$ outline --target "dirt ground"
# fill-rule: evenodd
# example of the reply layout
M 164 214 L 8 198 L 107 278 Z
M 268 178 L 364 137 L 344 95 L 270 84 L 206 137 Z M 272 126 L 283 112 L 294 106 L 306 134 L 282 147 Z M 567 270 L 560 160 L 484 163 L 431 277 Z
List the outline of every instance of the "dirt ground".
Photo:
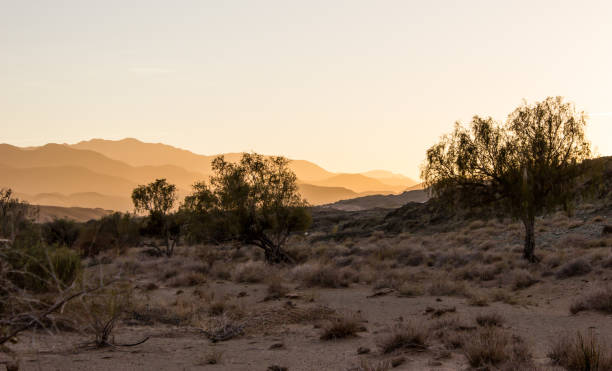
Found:
M 609 237 L 601 238 L 601 227 L 607 223 L 608 215 L 575 220 L 561 218 L 540 222 L 538 229 L 542 263 L 530 265 L 520 260 L 520 226 L 500 223 L 477 223 L 450 234 L 427 236 L 374 237 L 347 243 L 309 245 L 308 241 L 297 243 L 312 254 L 296 267 L 267 267 L 255 251 L 224 256 L 197 253 L 197 249 L 186 249 L 170 259 L 145 256 L 142 248 L 133 248 L 105 265 L 90 264 L 90 273 L 105 271 L 128 278 L 134 293 L 132 307 L 118 324 L 113 336 L 115 344 L 131 343 L 149 337 L 142 345 L 97 348 L 82 346 L 92 340 L 91 331 L 77 330 L 56 332 L 38 329 L 20 335 L 18 343 L 10 346 L 19 357 L 22 370 L 281 370 L 415 370 L 470 370 L 466 349 L 459 345 L 451 346 L 453 333 L 468 342 L 482 326 L 476 320 L 479 316 L 495 314 L 499 319 L 498 331 L 520 337 L 531 355 L 531 369 L 544 370 L 556 369 L 548 355 L 553 343 L 561 338 L 590 333 L 606 344 L 612 344 L 612 315 L 604 311 L 582 310 L 573 315 L 569 309 L 585 295 L 612 284 L 612 250 Z M 419 328 L 427 335 L 427 345 L 423 347 L 406 347 L 386 353 L 381 343 L 403 325 Z M 331 319 L 343 316 L 358 319 L 360 327 L 354 336 L 330 340 L 320 339 Z M 224 341 L 212 342 L 209 336 L 216 323 L 224 322 L 241 326 L 241 332 Z M 279 283 L 284 287 L 278 295 L 271 297 L 272 287 Z M 431 251 L 420 260 L 416 247 Z M 71 315 L 68 309 L 61 315 Z

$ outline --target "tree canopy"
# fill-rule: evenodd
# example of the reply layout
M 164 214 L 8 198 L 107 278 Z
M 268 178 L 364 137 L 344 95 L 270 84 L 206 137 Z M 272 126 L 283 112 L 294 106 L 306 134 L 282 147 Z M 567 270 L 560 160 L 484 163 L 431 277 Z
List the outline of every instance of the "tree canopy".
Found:
M 214 239 L 236 239 L 248 244 L 256 245 L 264 250 L 267 261 L 271 263 L 287 262 L 292 260 L 283 250 L 283 246 L 292 232 L 305 230 L 310 223 L 310 216 L 307 210 L 307 204 L 298 192 L 296 175 L 288 168 L 289 160 L 282 157 L 265 157 L 261 155 L 245 153 L 237 164 L 225 160 L 223 156 L 216 157 L 212 163 L 213 174 L 209 183 L 201 182 L 194 185 L 193 193 L 185 199 L 183 209 L 192 215 L 192 224 L 198 223 L 194 219 L 207 220 L 199 224 L 208 226 L 209 235 Z
M 549 97 L 532 105 L 524 103 L 509 115 L 507 121 L 502 124 L 490 118 L 475 116 L 467 127 L 456 123 L 453 133 L 441 137 L 441 141 L 428 149 L 421 176 L 434 197 L 467 204 L 482 203 L 494 204 L 516 217 L 521 219 L 525 227 L 524 258 L 535 262 L 534 222 L 536 216 L 562 205 L 567 205 L 575 195 L 575 181 L 581 173 L 580 164 L 590 156 L 590 144 L 585 138 L 586 115 L 582 112 L 577 112 L 573 104 L 566 102 L 560 97 Z

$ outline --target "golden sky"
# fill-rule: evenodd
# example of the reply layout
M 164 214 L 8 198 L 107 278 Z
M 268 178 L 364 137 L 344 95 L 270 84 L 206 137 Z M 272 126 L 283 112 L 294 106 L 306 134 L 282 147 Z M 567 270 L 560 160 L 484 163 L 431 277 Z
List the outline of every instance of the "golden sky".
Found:
M 3 1 L 0 12 L 0 103 L 1 141 L 22 146 L 56 142 L 72 142 L 93 138 L 118 139 L 131 136 L 146 141 L 162 142 L 205 154 L 251 150 L 313 161 L 331 171 L 354 172 L 381 168 L 416 177 L 426 149 L 457 120 L 468 121 L 473 114 L 490 115 L 501 120 L 525 99 L 532 101 L 561 94 L 591 115 L 588 135 L 600 155 L 612 155 L 612 2 L 608 1 L 315 1 L 162 1 L 128 0 L 118 1 Z

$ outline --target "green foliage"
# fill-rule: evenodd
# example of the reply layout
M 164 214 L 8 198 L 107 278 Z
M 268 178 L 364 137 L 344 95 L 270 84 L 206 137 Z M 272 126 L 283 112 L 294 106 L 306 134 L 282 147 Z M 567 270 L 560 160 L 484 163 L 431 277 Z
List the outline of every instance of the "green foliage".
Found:
M 12 189 L 6 189 L 2 188 L 0 191 L 0 238 L 5 238 L 14 241 L 22 229 L 27 228 L 38 215 L 38 209 L 30 205 L 26 202 L 13 197 Z
M 505 124 L 498 124 L 492 119 L 475 116 L 467 128 L 457 123 L 452 134 L 442 137 L 440 142 L 428 149 L 426 162 L 421 175 L 430 191 L 437 198 L 447 204 L 457 203 L 470 206 L 485 203 L 492 204 L 521 219 L 525 225 L 526 233 L 524 257 L 533 261 L 535 215 L 553 210 L 556 206 L 568 206 L 575 195 L 577 178 L 582 174 L 581 163 L 590 156 L 590 147 L 584 135 L 586 120 L 584 113 L 577 113 L 573 105 L 565 102 L 560 97 L 550 98 L 532 105 L 523 104 L 510 114 Z
M 137 212 L 146 212 L 152 215 L 166 215 L 172 208 L 176 199 L 176 186 L 172 184 L 167 183 L 165 179 L 156 179 L 155 181 L 146 185 L 140 185 L 132 191 L 132 200 Z
M 164 238 L 166 243 L 166 248 L 164 252 L 165 256 L 172 256 L 175 247 L 180 237 L 182 225 L 178 216 L 170 218 L 169 213 L 172 209 L 176 200 L 176 186 L 172 184 L 167 183 L 165 179 L 158 179 L 147 185 L 140 185 L 133 190 L 132 197 L 136 212 L 148 212 L 148 217 L 144 231 L 147 234 Z
M 117 212 L 104 217 L 99 220 L 92 220 L 84 224 L 81 228 L 78 239 L 75 244 L 76 248 L 80 251 L 83 256 L 94 256 L 103 251 L 110 249 L 116 249 L 121 250 L 130 245 L 135 245 L 139 243 L 140 239 L 140 232 L 141 224 L 138 219 L 133 217 L 129 214 L 125 214 Z
M 261 247 L 265 251 L 267 262 L 279 262 L 292 260 L 281 250 L 291 233 L 305 230 L 310 224 L 311 220 L 306 201 L 299 196 L 296 175 L 288 168 L 289 160 L 282 157 L 267 157 L 257 154 L 244 154 L 238 163 L 226 162 L 223 156 L 217 157 L 212 164 L 214 173 L 208 184 L 202 182 L 194 185 L 194 192 L 186 198 L 182 210 L 189 218 L 189 232 L 192 238 L 208 238 L 216 241 L 234 239 Z
M 52 247 L 40 242 L 34 245 L 21 246 L 18 244 L 12 247 L 6 254 L 5 258 L 11 269 L 11 273 L 9 277 L 13 284 L 23 289 L 38 292 L 53 290 L 53 286 L 60 288 L 68 286 L 78 278 L 82 270 L 80 257 L 75 251 L 64 247 Z
M 80 229 L 78 224 L 74 221 L 63 218 L 61 219 L 54 219 L 53 221 L 43 224 L 42 229 L 43 237 L 46 243 L 52 245 L 56 244 L 68 247 L 72 247 L 78 238 Z

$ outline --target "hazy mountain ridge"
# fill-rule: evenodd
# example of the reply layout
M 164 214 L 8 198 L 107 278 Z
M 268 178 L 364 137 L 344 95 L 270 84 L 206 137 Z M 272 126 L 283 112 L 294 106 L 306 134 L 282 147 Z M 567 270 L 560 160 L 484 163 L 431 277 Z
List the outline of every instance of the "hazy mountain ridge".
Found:
M 205 156 L 161 143 L 147 143 L 128 138 L 118 141 L 95 139 L 74 144 L 48 144 L 38 147 L 21 148 L 8 144 L 0 144 L 0 187 L 10 187 L 30 203 L 66 207 L 100 208 L 125 211 L 132 208 L 130 197 L 132 189 L 138 185 L 150 182 L 157 178 L 165 178 L 177 186 L 180 200 L 189 192 L 194 182 L 207 179 L 211 172 L 211 162 L 217 155 Z M 399 193 L 416 183 L 407 177 L 382 170 L 368 172 L 371 176 L 360 174 L 340 174 L 330 172 L 311 162 L 303 160 L 291 160 L 290 166 L 297 175 L 301 194 L 313 205 L 326 204 L 367 195 Z M 228 161 L 238 161 L 243 153 L 223 154 Z

